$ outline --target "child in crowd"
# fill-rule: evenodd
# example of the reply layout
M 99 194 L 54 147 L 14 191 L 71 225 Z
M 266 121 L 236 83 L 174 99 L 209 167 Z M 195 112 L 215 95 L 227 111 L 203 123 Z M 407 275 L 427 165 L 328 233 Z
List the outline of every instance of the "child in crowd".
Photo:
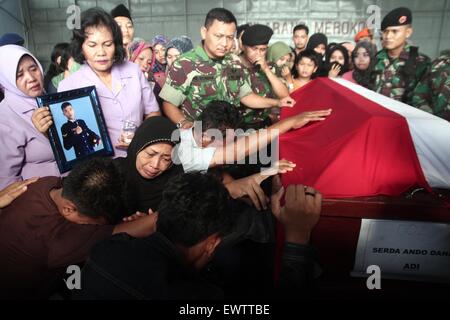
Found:
M 307 49 L 296 56 L 293 69 L 292 70 L 292 74 L 287 75 L 289 91 L 292 92 L 302 87 L 308 83 L 314 78 L 320 62 L 320 56 L 311 49 Z

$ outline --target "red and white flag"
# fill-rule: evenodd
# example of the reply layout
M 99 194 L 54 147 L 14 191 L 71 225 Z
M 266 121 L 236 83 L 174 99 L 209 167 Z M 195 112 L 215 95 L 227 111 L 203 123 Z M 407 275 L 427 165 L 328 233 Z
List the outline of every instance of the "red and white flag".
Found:
M 280 157 L 295 162 L 297 166 L 294 171 L 283 175 L 283 185 L 302 184 L 315 187 L 326 197 L 342 198 L 349 197 L 384 195 L 396 196 L 414 187 L 450 189 L 450 123 L 442 119 L 354 84 L 342 79 L 318 78 L 290 95 L 298 102 L 293 108 L 282 108 L 282 119 L 301 112 L 333 108 L 332 114 L 324 121 L 312 123 L 300 129 L 289 132 L 280 137 Z

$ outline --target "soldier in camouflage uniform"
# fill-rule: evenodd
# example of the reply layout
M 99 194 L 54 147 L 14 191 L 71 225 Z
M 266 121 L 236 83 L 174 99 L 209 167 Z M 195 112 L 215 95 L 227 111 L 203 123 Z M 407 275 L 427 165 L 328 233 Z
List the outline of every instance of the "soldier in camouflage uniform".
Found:
M 412 20 L 412 12 L 407 8 L 397 8 L 386 15 L 382 22 L 381 28 L 382 32 L 383 48 L 377 55 L 377 63 L 375 67 L 375 91 L 389 97 L 413 106 L 412 95 L 418 83 L 428 74 L 431 62 L 428 57 L 418 52 L 418 48 L 412 46 L 407 43 L 407 39 L 411 36 L 413 31 L 411 26 Z
M 292 105 L 294 101 L 288 97 L 281 100 L 261 97 L 252 92 L 251 88 L 245 77 L 244 68 L 240 62 L 238 57 L 230 53 L 234 40 L 236 29 L 236 20 L 232 13 L 222 8 L 215 8 L 208 13 L 204 25 L 201 30 L 203 40 L 202 45 L 189 52 L 184 54 L 177 59 L 169 71 L 165 84 L 159 96 L 164 100 L 163 107 L 164 114 L 180 127 L 187 128 L 192 127 L 192 121 L 197 119 L 206 105 L 213 100 L 223 100 L 238 106 L 240 101 L 253 108 L 261 108 L 280 107 L 286 105 Z
M 442 55 L 433 61 L 430 72 L 425 79 L 417 86 L 413 96 L 413 105 L 414 105 L 423 110 L 434 114 L 447 120 L 450 121 L 450 50 L 443 51 Z
M 227 55 L 223 59 L 216 61 L 209 58 L 205 51 L 201 46 L 197 46 L 195 49 L 181 56 L 175 61 L 160 95 L 165 100 L 173 104 L 181 107 L 186 117 L 191 121 L 197 120 L 202 111 L 203 107 L 216 100 L 226 101 L 234 105 L 239 105 L 240 99 L 252 92 L 251 88 L 245 78 L 243 66 L 235 61 L 233 55 Z
M 240 57 L 242 64 L 246 67 L 245 72 L 246 78 L 254 92 L 261 97 L 272 98 L 278 97 L 283 98 L 289 95 L 288 89 L 281 80 L 272 71 L 276 64 L 265 61 L 268 48 L 268 44 L 273 33 L 272 29 L 268 26 L 256 24 L 249 27 L 244 33 L 242 37 L 243 51 Z M 257 129 L 269 126 L 272 121 L 272 117 L 276 120 L 279 109 L 277 108 L 256 110 L 249 108 L 243 104 L 242 107 L 243 119 L 248 127 Z

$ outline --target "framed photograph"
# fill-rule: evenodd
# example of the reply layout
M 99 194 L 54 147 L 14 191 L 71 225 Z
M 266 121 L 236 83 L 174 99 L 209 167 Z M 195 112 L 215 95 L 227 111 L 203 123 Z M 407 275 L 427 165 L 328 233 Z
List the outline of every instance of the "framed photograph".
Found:
M 112 156 L 114 153 L 102 112 L 96 91 L 95 86 L 92 86 L 83 88 L 52 94 L 40 96 L 36 98 L 38 107 L 48 106 L 53 118 L 53 125 L 49 128 L 48 135 L 59 170 L 63 173 L 71 170 L 78 161 L 95 156 Z

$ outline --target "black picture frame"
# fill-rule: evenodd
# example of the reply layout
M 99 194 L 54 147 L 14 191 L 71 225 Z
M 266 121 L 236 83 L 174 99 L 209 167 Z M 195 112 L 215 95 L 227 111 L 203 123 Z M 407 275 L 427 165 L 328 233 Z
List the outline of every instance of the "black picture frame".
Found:
M 53 122 L 48 131 L 48 135 L 50 142 L 59 170 L 61 174 L 71 170 L 78 162 L 96 156 L 114 156 L 114 150 L 107 129 L 95 86 L 90 86 L 68 91 L 40 96 L 36 98 L 38 107 L 49 107 L 51 114 L 52 112 Z M 70 112 L 77 116 L 77 114 L 82 115 L 79 119 L 69 120 Z M 79 126 L 81 129 L 81 134 L 77 132 Z M 66 109 L 70 106 L 73 109 Z

